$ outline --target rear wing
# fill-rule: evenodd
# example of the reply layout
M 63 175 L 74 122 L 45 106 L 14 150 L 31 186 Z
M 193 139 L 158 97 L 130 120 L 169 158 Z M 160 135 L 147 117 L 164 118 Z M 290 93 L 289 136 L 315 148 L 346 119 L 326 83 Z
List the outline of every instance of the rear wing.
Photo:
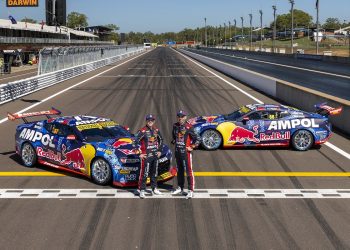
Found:
M 337 115 L 341 113 L 343 107 L 334 108 L 327 105 L 327 103 L 320 103 L 322 104 L 317 104 L 315 105 L 316 111 L 319 114 L 325 116 L 333 115 Z
M 17 119 L 21 119 L 26 123 L 28 123 L 29 122 L 25 119 L 29 117 L 41 116 L 45 116 L 49 119 L 51 118 L 50 115 L 60 115 L 61 113 L 62 112 L 52 107 L 51 110 L 45 111 L 32 112 L 28 113 L 24 113 L 14 114 L 8 113 L 7 118 L 8 116 L 8 120 L 13 121 Z

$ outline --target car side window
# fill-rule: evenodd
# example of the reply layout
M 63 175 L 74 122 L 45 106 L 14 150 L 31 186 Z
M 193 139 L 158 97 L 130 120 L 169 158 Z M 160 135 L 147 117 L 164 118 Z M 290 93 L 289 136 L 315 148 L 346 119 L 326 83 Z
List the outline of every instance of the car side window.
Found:
M 56 123 L 51 125 L 51 130 L 50 132 L 56 135 L 62 136 L 66 136 L 70 134 L 74 134 L 71 128 L 67 125 Z
M 250 121 L 251 120 L 260 120 L 261 119 L 261 115 L 259 111 L 255 111 L 257 112 L 254 112 L 248 115 Z
M 262 111 L 261 114 L 261 119 L 264 120 L 276 120 L 281 118 L 281 112 L 279 111 Z

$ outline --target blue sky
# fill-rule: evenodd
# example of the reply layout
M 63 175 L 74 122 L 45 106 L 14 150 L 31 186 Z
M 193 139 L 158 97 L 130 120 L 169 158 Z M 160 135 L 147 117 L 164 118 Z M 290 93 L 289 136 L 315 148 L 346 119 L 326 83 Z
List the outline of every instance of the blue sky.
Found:
M 159 1 L 141 0 L 67 0 L 67 13 L 74 11 L 86 14 L 88 18 L 89 25 L 93 25 L 113 23 L 120 27 L 120 32 L 138 31 L 141 32 L 151 31 L 157 33 L 172 31 L 176 32 L 186 28 L 194 28 L 204 26 L 204 17 L 207 17 L 207 25 L 219 25 L 229 21 L 233 24 L 233 19 L 237 19 L 237 23 L 240 23 L 240 17 L 243 16 L 245 20 L 245 24 L 249 26 L 249 13 L 253 13 L 253 26 L 259 26 L 259 9 L 263 10 L 263 23 L 267 25 L 273 20 L 271 5 L 277 5 L 277 13 L 282 14 L 289 11 L 290 5 L 288 0 L 178 0 L 163 0 Z M 350 0 L 320 0 L 320 21 L 322 22 L 328 17 L 338 17 L 341 21 L 346 20 L 350 23 Z M 7 18 L 9 14 L 13 15 L 18 21 L 26 16 L 40 21 L 45 19 L 44 11 L 45 7 L 45 0 L 39 0 L 39 7 L 35 8 L 7 8 L 4 0 L 0 0 L 0 18 Z M 295 8 L 304 10 L 314 16 L 314 20 L 316 19 L 315 0 L 295 0 Z

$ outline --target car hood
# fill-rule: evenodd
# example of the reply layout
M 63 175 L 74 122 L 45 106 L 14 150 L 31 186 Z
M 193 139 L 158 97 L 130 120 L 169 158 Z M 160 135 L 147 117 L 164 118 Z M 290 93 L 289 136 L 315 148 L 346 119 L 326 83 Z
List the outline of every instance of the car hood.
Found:
M 119 157 L 132 156 L 138 156 L 140 153 L 140 148 L 133 137 L 127 137 L 125 138 L 111 139 L 101 142 L 92 143 L 98 151 L 104 151 L 114 152 L 115 155 Z M 166 155 L 168 153 L 169 149 L 166 145 L 163 145 L 162 154 L 162 155 Z
M 200 116 L 192 118 L 188 120 L 189 123 L 194 126 L 199 124 L 208 123 L 217 123 L 222 122 L 226 119 L 224 119 L 224 115 L 208 115 L 206 116 Z

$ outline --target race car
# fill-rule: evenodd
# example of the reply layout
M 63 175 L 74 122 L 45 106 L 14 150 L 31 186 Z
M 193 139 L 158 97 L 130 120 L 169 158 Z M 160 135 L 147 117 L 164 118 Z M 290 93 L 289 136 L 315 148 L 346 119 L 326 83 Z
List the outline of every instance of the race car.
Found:
M 226 115 L 217 115 L 201 116 L 190 119 L 188 122 L 194 126 L 194 131 L 201 136 L 201 146 L 207 150 L 215 150 L 222 146 L 223 148 L 236 147 L 249 147 L 282 146 L 286 147 L 290 146 L 299 151 L 304 151 L 309 149 L 314 145 L 323 144 L 331 137 L 331 125 L 328 119 L 328 115 L 334 115 L 338 114 L 342 111 L 342 107 L 337 108 L 333 108 L 324 103 L 316 105 L 316 113 L 311 113 L 294 108 L 282 105 L 256 104 L 248 105 L 243 106 L 231 113 Z
M 17 126 L 15 137 L 16 145 L 16 152 L 21 158 L 25 166 L 29 167 L 33 167 L 37 162 L 47 166 L 68 171 L 88 177 L 95 183 L 101 185 L 105 185 L 112 183 L 117 186 L 137 186 L 141 164 L 139 156 L 140 151 L 140 147 L 135 141 L 134 135 L 130 133 L 129 129 L 118 124 L 112 120 L 107 118 L 80 115 L 76 116 L 58 116 L 62 113 L 58 110 L 53 108 L 51 110 L 38 112 L 17 114 L 8 114 L 9 120 L 23 119 L 25 123 Z M 171 167 L 172 155 L 171 151 L 167 145 L 163 145 L 162 153 L 159 159 L 158 177 L 158 181 L 165 181 L 174 177 L 176 173 L 176 169 Z M 27 117 L 47 115 L 47 119 L 33 122 L 28 122 Z M 60 117 L 52 118 L 53 115 Z

